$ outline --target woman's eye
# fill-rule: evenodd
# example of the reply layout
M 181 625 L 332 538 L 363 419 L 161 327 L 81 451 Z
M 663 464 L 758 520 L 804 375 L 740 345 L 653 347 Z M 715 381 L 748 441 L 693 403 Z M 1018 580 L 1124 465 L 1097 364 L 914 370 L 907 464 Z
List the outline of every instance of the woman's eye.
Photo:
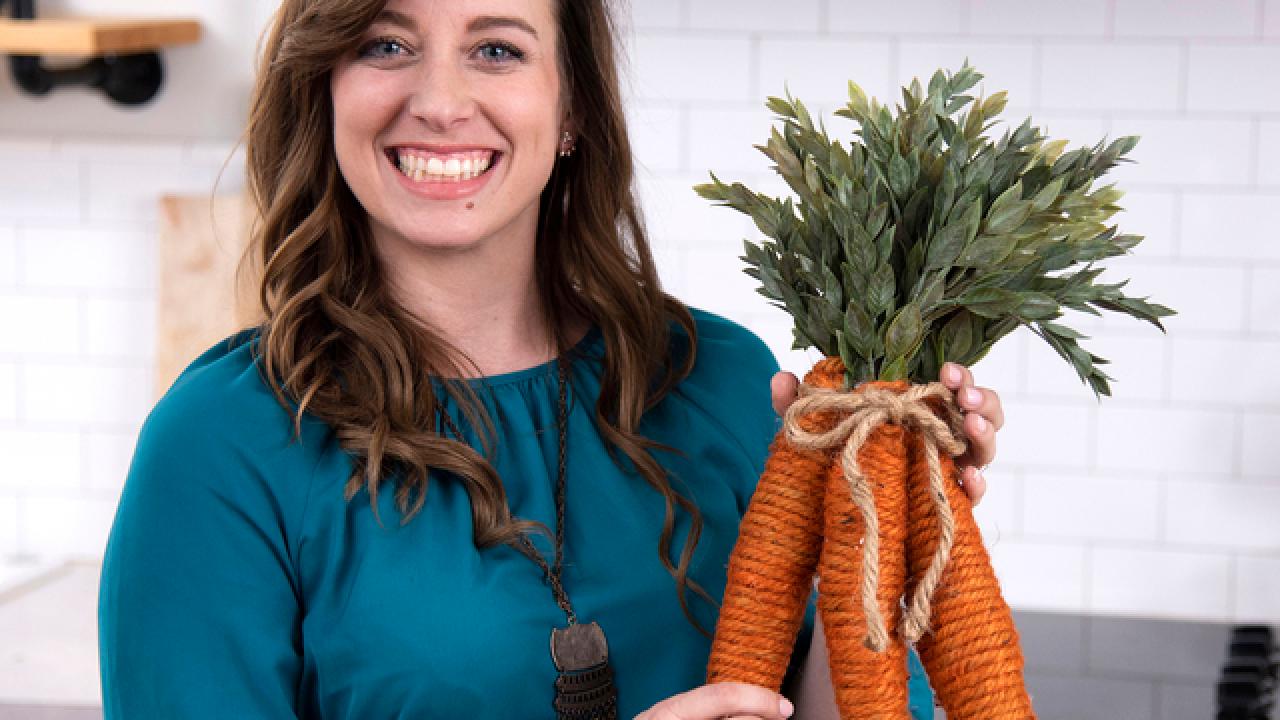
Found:
M 489 63 L 502 64 L 513 61 L 518 61 L 524 58 L 524 53 L 517 48 L 507 43 L 489 42 L 480 46 L 478 50 L 482 59 Z
M 381 58 L 390 57 L 403 53 L 406 49 L 402 43 L 392 38 L 378 38 L 362 46 L 359 51 L 360 57 L 364 57 Z

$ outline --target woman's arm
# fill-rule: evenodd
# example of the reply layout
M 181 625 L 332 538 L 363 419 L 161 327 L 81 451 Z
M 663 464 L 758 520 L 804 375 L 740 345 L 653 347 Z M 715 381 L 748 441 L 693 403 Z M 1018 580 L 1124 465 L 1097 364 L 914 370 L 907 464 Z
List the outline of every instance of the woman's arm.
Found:
M 140 436 L 106 550 L 99 597 L 100 655 L 105 719 L 170 718 L 197 720 L 220 718 L 296 719 L 301 645 L 298 590 L 284 530 L 286 517 L 302 504 L 279 497 L 259 461 L 260 450 L 239 440 L 245 432 L 199 416 L 208 409 L 184 412 L 162 401 Z

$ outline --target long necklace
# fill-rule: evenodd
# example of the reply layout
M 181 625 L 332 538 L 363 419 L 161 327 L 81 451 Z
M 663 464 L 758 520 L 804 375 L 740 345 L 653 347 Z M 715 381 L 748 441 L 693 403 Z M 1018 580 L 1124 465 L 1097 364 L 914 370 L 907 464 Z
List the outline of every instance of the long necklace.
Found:
M 567 367 L 562 356 L 556 360 L 558 372 L 558 466 L 556 492 L 556 530 L 554 540 L 554 565 L 550 566 L 525 535 L 521 537 L 518 549 L 541 568 L 550 585 L 555 602 L 566 613 L 567 627 L 553 628 L 550 638 L 551 658 L 557 670 L 553 706 L 560 720 L 617 720 L 617 695 L 612 667 L 609 662 L 607 640 L 598 622 L 580 623 L 562 583 L 566 508 L 565 502 L 567 442 Z M 450 431 L 462 442 L 462 435 L 442 406 L 436 405 Z

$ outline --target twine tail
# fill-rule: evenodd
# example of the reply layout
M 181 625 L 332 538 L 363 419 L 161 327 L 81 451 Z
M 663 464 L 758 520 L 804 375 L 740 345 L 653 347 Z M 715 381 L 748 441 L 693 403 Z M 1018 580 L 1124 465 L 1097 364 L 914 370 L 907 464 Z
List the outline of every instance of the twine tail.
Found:
M 939 522 L 940 538 L 927 571 L 916 587 L 911 602 L 903 619 L 902 629 L 904 637 L 909 643 L 915 643 L 928 631 L 932 613 L 931 600 L 945 569 L 954 544 L 955 524 L 954 517 L 943 486 L 944 478 L 937 445 L 929 434 L 924 434 L 923 442 L 929 469 L 930 492 Z
M 863 547 L 863 578 L 860 589 L 861 603 L 867 623 L 867 633 L 863 644 L 872 651 L 883 652 L 891 640 L 877 599 L 880 585 L 879 548 L 879 523 L 875 499 L 866 477 L 860 470 L 856 456 L 873 430 L 888 419 L 884 411 L 874 411 L 869 413 L 851 416 L 847 423 L 856 424 L 842 452 L 841 462 L 854 504 L 859 510 L 864 520 Z

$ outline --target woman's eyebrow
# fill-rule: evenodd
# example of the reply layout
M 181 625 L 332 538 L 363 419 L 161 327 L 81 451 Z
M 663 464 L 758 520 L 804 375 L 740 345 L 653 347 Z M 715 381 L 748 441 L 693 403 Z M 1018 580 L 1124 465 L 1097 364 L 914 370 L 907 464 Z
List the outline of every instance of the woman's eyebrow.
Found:
M 468 32 L 473 33 L 488 29 L 502 27 L 514 28 L 525 32 L 532 36 L 535 40 L 538 39 L 538 33 L 529 23 L 520 18 L 507 16 L 477 16 L 471 20 L 468 26 Z
M 407 30 L 416 30 L 417 26 L 416 21 L 409 15 L 395 11 L 389 10 L 382 10 L 376 17 L 373 22 L 375 23 L 385 23 L 397 25 Z
M 504 27 L 522 30 L 538 40 L 538 32 L 526 21 L 517 17 L 485 15 L 472 18 L 467 27 L 468 33 L 475 33 L 488 29 Z M 376 17 L 373 23 L 385 23 L 399 26 L 407 30 L 417 31 L 417 23 L 413 17 L 404 13 L 391 10 L 382 10 Z

